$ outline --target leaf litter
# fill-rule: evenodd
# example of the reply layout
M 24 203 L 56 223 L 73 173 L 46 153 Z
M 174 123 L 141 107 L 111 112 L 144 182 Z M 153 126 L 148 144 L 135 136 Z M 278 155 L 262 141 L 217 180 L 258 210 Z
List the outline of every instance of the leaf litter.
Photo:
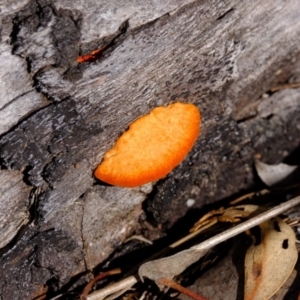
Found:
M 244 267 L 245 271 L 244 300 L 251 300 L 269 299 L 285 282 L 294 268 L 298 257 L 295 234 L 291 227 L 277 216 L 299 204 L 300 204 L 300 196 L 294 198 L 268 210 L 265 206 L 249 204 L 234 205 L 246 200 L 253 200 L 256 196 L 269 195 L 273 192 L 265 188 L 264 190 L 247 194 L 229 203 L 235 206 L 223 207 L 211 211 L 199 219 L 186 236 L 150 258 L 139 267 L 138 272 L 133 275 L 125 277 L 118 281 L 86 296 L 86 300 L 114 299 L 127 292 L 137 283 L 141 283 L 146 278 L 156 282 L 161 290 L 166 286 L 176 289 L 194 299 L 212 299 L 198 294 L 199 298 L 193 298 L 194 292 L 189 291 L 177 284 L 178 275 L 182 273 L 190 266 L 202 258 L 215 246 L 233 237 L 254 227 L 259 229 L 259 237 L 252 235 L 253 242 L 246 252 Z M 267 165 L 261 162 L 256 162 L 257 172 L 261 179 L 270 187 L 280 182 L 296 170 L 298 166 L 288 166 L 283 164 L 275 165 Z M 203 232 L 207 233 L 209 229 L 220 222 L 239 224 L 205 240 L 199 244 L 170 256 L 159 258 L 170 249 L 174 249 Z M 143 298 L 148 294 L 143 291 Z M 150 297 L 146 299 L 155 299 L 155 297 Z
M 298 258 L 298 251 L 296 245 L 296 241 L 295 234 L 291 227 L 279 218 L 275 218 L 264 222 L 259 225 L 260 231 L 260 243 L 256 245 L 257 241 L 257 236 L 254 240 L 252 245 L 248 248 L 245 259 L 245 285 L 244 298 L 245 300 L 268 299 L 277 292 L 279 288 L 283 285 L 293 270 Z
M 167 278 L 171 279 L 183 272 L 185 269 L 205 255 L 211 248 L 247 230 L 252 228 L 269 219 L 275 217 L 290 208 L 300 204 L 300 196 L 299 196 L 258 215 L 232 228 L 220 233 L 189 249 L 180 252 L 172 256 L 147 262 L 139 268 L 139 275 L 142 277 L 146 277 L 156 281 L 160 278 Z

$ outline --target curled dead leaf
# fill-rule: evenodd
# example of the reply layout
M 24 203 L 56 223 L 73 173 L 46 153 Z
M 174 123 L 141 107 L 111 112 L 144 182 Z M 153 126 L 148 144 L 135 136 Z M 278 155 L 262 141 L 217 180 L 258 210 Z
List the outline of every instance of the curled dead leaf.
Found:
M 285 282 L 291 273 L 296 263 L 298 256 L 298 252 L 296 246 L 296 241 L 295 234 L 291 227 L 277 217 L 277 218 L 264 222 L 259 225 L 260 231 L 260 235 L 250 247 L 247 251 L 245 261 L 245 279 L 244 300 L 261 300 L 268 299 L 278 291 L 279 289 Z
M 257 205 L 253 205 L 247 204 L 249 205 L 240 205 L 232 207 L 230 207 L 223 212 L 225 213 L 218 218 L 220 222 L 226 222 L 235 223 L 239 222 L 243 219 L 247 218 L 248 217 L 259 208 L 258 207 Z
M 259 160 L 255 160 L 255 166 L 258 174 L 260 178 L 266 185 L 271 186 L 275 185 L 284 180 L 295 171 L 298 167 L 299 166 L 292 166 L 282 163 L 275 165 L 269 165 L 264 163 Z
M 226 209 L 222 207 L 221 208 L 217 210 L 213 210 L 204 215 L 199 221 L 197 221 L 191 229 L 190 232 L 194 232 L 200 229 L 209 224 L 214 224 L 218 222 L 224 222 L 235 223 L 239 222 L 243 219 L 249 217 L 250 213 L 251 214 L 258 209 L 258 205 L 253 205 L 247 204 L 249 205 L 240 205 L 226 208 Z

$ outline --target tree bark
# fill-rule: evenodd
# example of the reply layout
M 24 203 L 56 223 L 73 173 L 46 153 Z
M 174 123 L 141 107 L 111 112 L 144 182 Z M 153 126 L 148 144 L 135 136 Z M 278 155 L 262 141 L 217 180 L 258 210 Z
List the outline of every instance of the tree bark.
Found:
M 259 156 L 266 163 L 278 163 L 295 151 L 299 151 L 300 135 L 300 88 L 272 89 L 280 84 L 300 83 L 300 32 L 299 1 L 249 1 L 221 0 L 203 1 L 179 0 L 158 4 L 130 1 L 124 6 L 118 2 L 29 0 L 17 1 L 4 0 L 0 5 L 1 34 L 0 49 L 0 171 L 1 185 L 0 218 L 1 246 L 0 271 L 0 294 L 3 299 L 31 299 L 37 296 L 66 286 L 75 277 L 84 278 L 84 274 L 102 262 L 133 232 L 139 228 L 139 218 L 145 213 L 151 215 L 157 223 L 172 224 L 188 210 L 188 200 L 193 199 L 195 208 L 215 202 L 254 187 L 254 177 L 252 169 L 254 156 Z M 139 188 L 129 189 L 108 186 L 96 181 L 92 173 L 105 153 L 132 121 L 159 105 L 166 105 L 177 100 L 196 104 L 202 112 L 201 135 L 187 158 L 164 179 Z M 77 63 L 76 58 L 102 48 L 102 53 L 88 62 Z

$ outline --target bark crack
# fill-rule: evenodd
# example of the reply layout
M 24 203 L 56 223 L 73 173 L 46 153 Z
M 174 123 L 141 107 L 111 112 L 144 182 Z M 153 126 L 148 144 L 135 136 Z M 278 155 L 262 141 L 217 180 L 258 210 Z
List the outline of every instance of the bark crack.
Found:
M 85 203 L 83 201 L 82 203 L 82 214 L 80 230 L 82 245 L 83 259 L 86 272 L 87 271 L 89 271 L 88 268 L 87 259 L 86 261 L 86 256 L 85 241 L 83 232 L 84 222 L 84 217 L 85 211 L 84 207 Z M 85 194 L 84 192 L 84 194 L 79 198 L 83 198 Z

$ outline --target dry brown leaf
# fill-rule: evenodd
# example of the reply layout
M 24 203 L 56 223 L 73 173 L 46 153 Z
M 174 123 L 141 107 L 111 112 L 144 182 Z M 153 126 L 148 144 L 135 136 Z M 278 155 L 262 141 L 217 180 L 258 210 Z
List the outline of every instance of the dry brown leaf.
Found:
M 225 213 L 218 218 L 220 222 L 225 222 L 236 223 L 242 221 L 240 220 L 248 217 L 248 216 L 258 209 L 258 206 L 256 205 L 252 205 L 248 204 L 250 205 L 237 205 L 239 206 L 230 207 L 223 212 Z
M 247 251 L 245 261 L 245 281 L 244 300 L 266 300 L 276 293 L 285 282 L 291 273 L 296 263 L 298 256 L 295 234 L 291 227 L 281 220 L 280 218 L 276 217 L 275 219 L 264 222 L 259 225 L 261 232 L 261 240 L 259 245 L 252 244 Z
M 269 165 L 262 162 L 258 160 L 255 160 L 255 167 L 260 178 L 266 185 L 271 186 L 272 186 L 284 180 L 285 179 L 295 171 L 298 167 L 299 166 L 292 166 L 282 163 L 275 165 Z
M 191 227 L 190 232 L 194 232 L 200 229 L 208 224 L 212 224 L 213 225 L 217 222 L 223 222 L 236 223 L 241 221 L 241 219 L 246 218 L 252 213 L 258 209 L 258 205 L 237 205 L 239 206 L 235 206 L 227 208 L 226 209 L 222 207 L 221 208 L 217 210 L 213 210 L 204 215 L 200 220 L 196 222 L 192 228 Z

